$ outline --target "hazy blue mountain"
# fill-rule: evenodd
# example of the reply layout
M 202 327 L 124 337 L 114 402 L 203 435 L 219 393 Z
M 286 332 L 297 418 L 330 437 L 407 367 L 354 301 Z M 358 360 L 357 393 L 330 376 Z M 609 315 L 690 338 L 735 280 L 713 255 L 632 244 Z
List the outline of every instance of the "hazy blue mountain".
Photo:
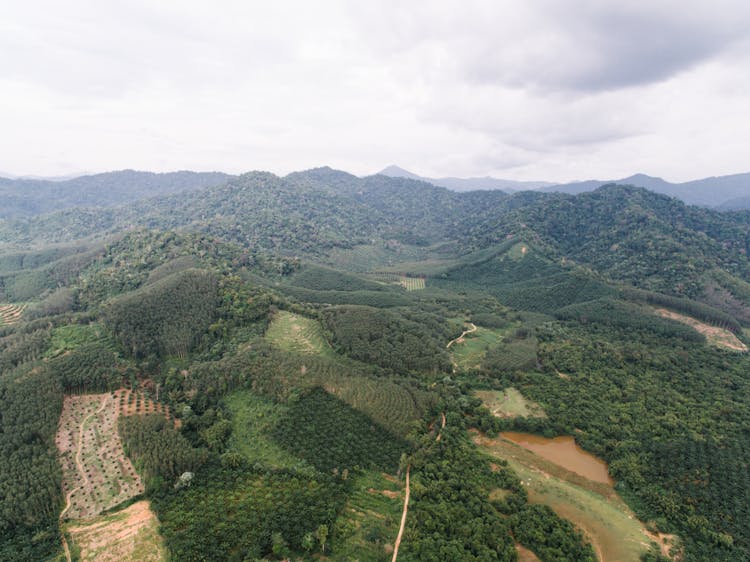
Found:
M 27 217 L 73 207 L 108 207 L 132 202 L 149 197 L 165 195 L 207 187 L 224 183 L 234 176 L 216 172 L 199 172 L 184 171 L 165 173 L 158 173 L 124 170 L 78 177 L 62 181 L 48 179 L 0 178 L 0 218 Z
M 750 208 L 750 173 L 724 176 L 712 177 L 680 183 L 674 183 L 666 181 L 661 178 L 638 174 L 625 178 L 613 180 L 590 180 L 544 187 L 539 191 L 575 194 L 591 191 L 603 185 L 614 183 L 624 185 L 631 185 L 648 189 L 655 192 L 678 198 L 689 204 L 711 207 L 723 208 L 730 200 L 734 200 L 726 209 L 743 209 Z M 748 198 L 745 202 L 741 198 Z
M 516 191 L 531 190 L 554 185 L 550 182 L 530 181 L 520 181 L 501 179 L 487 176 L 483 177 L 465 178 L 450 177 L 438 178 L 423 177 L 408 171 L 395 165 L 391 165 L 379 172 L 378 174 L 393 177 L 400 177 L 424 181 L 434 185 L 447 188 L 456 191 L 491 190 Z

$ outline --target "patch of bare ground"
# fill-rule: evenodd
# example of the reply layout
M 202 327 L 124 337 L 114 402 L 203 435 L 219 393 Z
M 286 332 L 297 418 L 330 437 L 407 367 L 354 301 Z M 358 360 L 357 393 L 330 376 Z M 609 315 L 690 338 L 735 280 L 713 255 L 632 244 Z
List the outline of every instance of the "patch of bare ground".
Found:
M 708 342 L 713 345 L 734 351 L 743 352 L 749 351 L 747 346 L 742 342 L 729 330 L 709 325 L 687 316 L 665 309 L 656 309 L 655 313 L 660 316 L 680 322 L 689 326 L 705 336 Z
M 80 560 L 84 562 L 158 562 L 166 560 L 166 551 L 161 537 L 158 532 L 158 520 L 150 508 L 149 502 L 144 500 L 136 503 L 116 513 L 83 522 L 70 523 L 66 528 L 73 541 L 80 551 Z
M 530 550 L 526 548 L 519 544 L 516 544 L 515 547 L 518 553 L 518 562 L 540 562 L 539 558 Z

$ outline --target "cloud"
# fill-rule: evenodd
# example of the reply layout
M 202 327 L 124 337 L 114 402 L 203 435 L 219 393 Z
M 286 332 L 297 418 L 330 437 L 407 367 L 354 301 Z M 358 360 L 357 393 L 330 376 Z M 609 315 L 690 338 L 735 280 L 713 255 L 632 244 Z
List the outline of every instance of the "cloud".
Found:
M 226 0 L 211 4 L 195 0 L 110 2 L 45 0 L 9 7 L 0 21 L 0 169 L 13 173 L 55 174 L 132 167 L 147 169 L 221 169 L 235 173 L 258 167 L 282 173 L 324 163 L 365 175 L 394 162 L 429 176 L 507 174 L 514 178 L 559 181 L 578 178 L 627 176 L 639 170 L 676 179 L 746 170 L 747 140 L 736 124 L 748 120 L 750 47 L 743 31 L 750 25 L 750 3 L 726 0 L 628 2 L 604 0 L 474 0 L 456 1 L 434 0 L 356 2 L 344 0 L 253 2 Z

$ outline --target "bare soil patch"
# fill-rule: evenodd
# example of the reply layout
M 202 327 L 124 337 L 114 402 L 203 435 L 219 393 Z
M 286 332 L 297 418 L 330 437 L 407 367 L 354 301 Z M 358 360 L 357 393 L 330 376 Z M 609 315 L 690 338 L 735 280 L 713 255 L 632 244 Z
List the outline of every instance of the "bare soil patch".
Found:
M 713 345 L 735 351 L 744 352 L 748 351 L 747 346 L 736 337 L 733 333 L 728 330 L 706 324 L 695 319 L 666 309 L 656 309 L 656 313 L 660 316 L 680 322 L 689 326 L 705 336 L 708 342 Z
M 85 561 L 108 562 L 157 562 L 166 560 L 166 552 L 163 541 L 158 532 L 158 520 L 150 508 L 149 502 L 144 500 L 136 503 L 114 514 L 104 516 L 91 520 L 68 525 L 67 530 L 80 551 L 80 560 Z

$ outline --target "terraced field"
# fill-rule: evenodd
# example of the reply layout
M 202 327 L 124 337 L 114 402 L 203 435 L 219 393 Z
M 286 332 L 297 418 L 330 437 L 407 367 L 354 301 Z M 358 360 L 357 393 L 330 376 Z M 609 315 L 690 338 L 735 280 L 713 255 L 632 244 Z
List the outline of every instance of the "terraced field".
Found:
M 5 325 L 11 325 L 20 321 L 24 310 L 26 306 L 25 304 L 5 304 L 0 306 L 0 326 Z
M 66 396 L 56 436 L 56 444 L 59 452 L 63 475 L 63 491 L 67 503 L 61 515 L 61 519 L 81 519 L 96 516 L 142 493 L 145 487 L 129 459 L 125 456 L 117 429 L 117 420 L 120 411 L 114 394 L 108 394 Z
M 324 337 L 322 328 L 317 321 L 300 315 L 285 311 L 279 311 L 275 315 L 266 333 L 265 338 L 284 351 L 306 354 L 313 354 L 325 356 L 334 356 L 333 350 Z

